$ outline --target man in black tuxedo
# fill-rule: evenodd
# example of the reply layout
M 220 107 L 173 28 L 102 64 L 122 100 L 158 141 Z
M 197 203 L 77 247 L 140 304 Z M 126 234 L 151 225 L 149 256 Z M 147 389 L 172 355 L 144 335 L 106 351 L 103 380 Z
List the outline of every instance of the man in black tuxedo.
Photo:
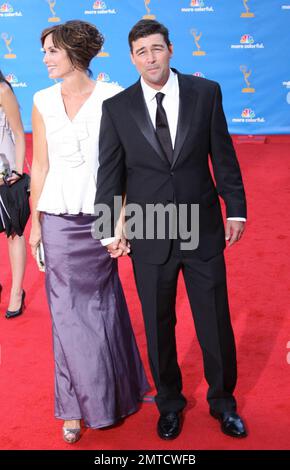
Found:
M 223 432 L 234 437 L 243 437 L 247 435 L 243 421 L 236 412 L 236 403 L 233 393 L 236 383 L 236 358 L 234 338 L 229 313 L 224 258 L 225 238 L 231 246 L 243 234 L 246 217 L 246 203 L 241 174 L 224 115 L 220 87 L 216 82 L 194 76 L 181 74 L 169 66 L 172 50 L 167 28 L 154 20 L 141 20 L 132 29 L 129 35 L 131 58 L 141 76 L 139 82 L 104 102 L 100 139 L 100 164 L 97 186 L 96 204 L 106 204 L 113 208 L 113 198 L 126 193 L 127 203 L 138 203 L 144 210 L 147 204 L 175 204 L 178 213 L 180 204 L 199 204 L 199 243 L 196 249 L 182 249 L 181 237 L 173 240 L 167 226 L 165 239 L 131 238 L 130 246 L 137 288 L 142 306 L 151 369 L 157 391 L 156 401 L 160 414 L 157 428 L 159 436 L 164 439 L 174 439 L 180 434 L 182 423 L 182 411 L 187 403 L 182 393 L 182 378 L 177 359 L 175 333 L 176 316 L 175 311 L 177 276 L 182 269 L 203 356 L 205 376 L 209 386 L 207 397 L 211 415 L 219 420 Z M 106 246 L 113 258 L 129 251 L 123 240 L 116 238 Z M 218 194 L 224 199 L 227 214 L 226 233 L 224 228 Z M 208 155 L 212 163 L 216 186 L 211 175 Z M 197 222 L 188 218 L 187 227 Z

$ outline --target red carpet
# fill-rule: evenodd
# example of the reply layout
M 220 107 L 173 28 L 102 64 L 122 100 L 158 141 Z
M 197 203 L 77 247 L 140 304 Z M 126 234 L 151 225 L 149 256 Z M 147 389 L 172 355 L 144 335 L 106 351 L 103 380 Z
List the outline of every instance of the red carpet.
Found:
M 290 137 L 276 136 L 267 139 L 266 145 L 246 143 L 236 145 L 248 196 L 249 216 L 246 233 L 240 243 L 226 251 L 232 318 L 237 340 L 239 379 L 236 393 L 239 409 L 249 428 L 248 439 L 238 440 L 225 436 L 220 432 L 218 422 L 209 416 L 205 398 L 206 386 L 203 376 L 200 351 L 198 346 L 182 279 L 180 281 L 177 307 L 178 319 L 177 329 L 179 360 L 183 372 L 184 390 L 189 402 L 186 411 L 183 432 L 177 440 L 168 443 L 159 439 L 156 434 L 157 409 L 153 403 L 144 403 L 140 411 L 117 426 L 103 430 L 86 430 L 81 440 L 73 446 L 66 445 L 61 438 L 61 421 L 55 419 L 53 413 L 53 363 L 50 319 L 44 291 L 44 275 L 39 273 L 29 253 L 25 285 L 27 296 L 27 308 L 23 316 L 9 321 L 4 318 L 11 279 L 5 237 L 0 236 L 0 281 L 4 287 L 1 306 L 0 329 L 1 362 L 0 373 L 1 430 L 0 435 L 0 449 L 179 449 L 289 449 L 290 383 L 290 366 L 287 362 L 287 351 L 290 357 L 290 347 L 289 312 L 289 250 L 290 228 L 288 219 L 290 200 L 289 161 Z M 129 259 L 121 259 L 120 271 L 137 339 L 150 379 L 140 307 L 137 297 Z

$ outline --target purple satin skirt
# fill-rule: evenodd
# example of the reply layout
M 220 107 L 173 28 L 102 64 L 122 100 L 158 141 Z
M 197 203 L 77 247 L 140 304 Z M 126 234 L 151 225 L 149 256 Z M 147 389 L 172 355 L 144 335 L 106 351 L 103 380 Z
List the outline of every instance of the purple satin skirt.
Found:
M 42 220 L 42 238 L 44 247 L 46 268 L 46 288 L 52 319 L 55 368 L 55 416 L 63 420 L 82 419 L 87 427 L 99 428 L 111 425 L 123 417 L 137 411 L 143 396 L 149 388 L 137 347 L 118 273 L 116 260 L 111 259 L 105 248 L 91 236 L 91 227 L 95 216 L 85 215 L 54 215 L 43 213 Z

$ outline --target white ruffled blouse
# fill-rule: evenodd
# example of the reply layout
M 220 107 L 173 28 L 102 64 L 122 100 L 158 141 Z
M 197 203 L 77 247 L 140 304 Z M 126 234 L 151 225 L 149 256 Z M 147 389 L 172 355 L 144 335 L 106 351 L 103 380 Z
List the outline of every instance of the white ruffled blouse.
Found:
M 48 150 L 49 170 L 38 203 L 37 210 L 55 214 L 77 214 L 81 213 L 88 214 L 94 214 L 94 203 L 96 191 L 96 182 L 99 163 L 98 159 L 99 149 L 99 135 L 102 105 L 104 100 L 122 91 L 121 87 L 115 84 L 97 81 L 93 92 L 84 103 L 74 118 L 70 120 L 66 112 L 61 93 L 61 82 L 39 91 L 34 95 L 34 103 L 42 116 L 45 125 Z

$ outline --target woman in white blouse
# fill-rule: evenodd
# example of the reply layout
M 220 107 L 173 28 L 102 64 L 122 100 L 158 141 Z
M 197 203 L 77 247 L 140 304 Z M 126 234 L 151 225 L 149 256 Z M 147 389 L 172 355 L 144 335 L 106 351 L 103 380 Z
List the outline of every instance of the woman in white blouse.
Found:
M 101 243 L 92 237 L 91 233 L 94 220 L 94 204 L 98 163 L 98 138 L 103 100 L 122 90 L 116 85 L 93 81 L 88 67 L 91 59 L 97 55 L 103 44 L 103 38 L 95 26 L 83 21 L 69 21 L 63 24 L 53 26 L 42 31 L 41 40 L 44 51 L 44 60 L 50 78 L 63 81 L 35 94 L 33 112 L 33 158 L 31 187 L 32 221 L 30 244 L 34 257 L 39 243 L 43 241 L 46 269 L 46 288 L 52 319 L 55 365 L 55 416 L 64 420 L 63 437 L 70 444 L 79 440 L 82 418 L 86 427 L 97 428 L 108 426 L 138 409 L 138 403 L 148 388 L 148 384 L 138 352 L 117 270 L 117 261 L 111 257 Z

